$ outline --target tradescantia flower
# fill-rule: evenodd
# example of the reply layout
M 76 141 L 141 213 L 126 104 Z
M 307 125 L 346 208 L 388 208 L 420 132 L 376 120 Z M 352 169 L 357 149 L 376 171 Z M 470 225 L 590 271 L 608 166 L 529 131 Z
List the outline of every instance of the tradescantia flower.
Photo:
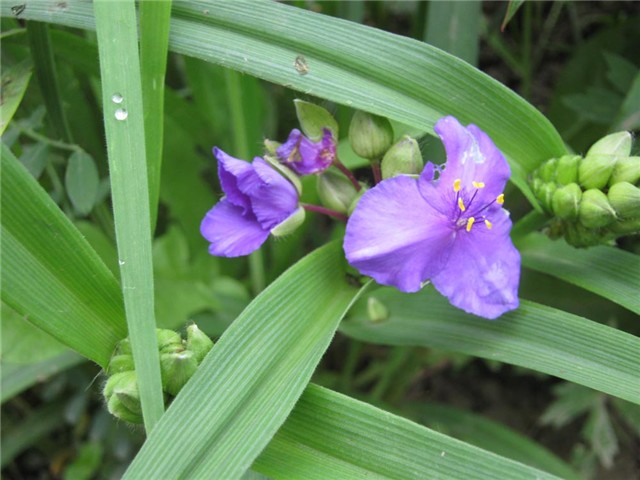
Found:
M 322 139 L 318 142 L 313 142 L 302 134 L 298 129 L 293 129 L 290 134 L 286 142 L 276 149 L 276 153 L 279 161 L 292 169 L 299 175 L 307 175 L 321 172 L 327 169 L 333 162 L 336 156 L 336 147 L 331 130 L 324 128 Z
M 503 190 L 511 171 L 504 157 L 488 136 L 475 125 L 464 127 L 453 117 L 445 117 L 437 122 L 435 130 L 444 143 L 447 156 L 445 168 L 436 180 L 434 164 L 427 164 L 418 179 L 402 175 L 385 180 L 364 194 L 347 224 L 344 248 L 349 263 L 362 273 L 371 276 L 379 283 L 396 287 L 405 292 L 417 292 L 429 279 L 438 291 L 447 297 L 452 305 L 474 314 L 492 319 L 518 306 L 518 289 L 521 257 L 509 238 L 511 223 L 508 212 L 501 207 L 504 201 Z
M 266 240 L 270 234 L 285 234 L 300 224 L 304 218 L 304 211 L 299 205 L 299 194 L 294 186 L 263 159 L 257 156 L 251 164 L 232 157 L 216 147 L 213 152 L 218 161 L 218 173 L 222 189 L 225 195 L 220 202 L 208 211 L 201 224 L 201 233 L 210 242 L 209 251 L 212 255 L 230 257 L 246 255 L 258 249 Z

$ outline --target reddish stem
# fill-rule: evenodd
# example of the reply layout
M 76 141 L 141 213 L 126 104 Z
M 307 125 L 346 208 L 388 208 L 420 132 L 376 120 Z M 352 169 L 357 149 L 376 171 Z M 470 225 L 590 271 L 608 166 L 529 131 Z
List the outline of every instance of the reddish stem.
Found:
M 345 222 L 348 220 L 348 216 L 344 214 L 318 205 L 310 204 L 302 204 L 300 205 L 307 211 L 319 213 L 341 220 Z
M 333 163 L 351 182 L 356 190 L 356 191 L 360 191 L 362 187 L 349 169 L 336 157 Z
M 374 178 L 375 185 L 381 182 L 382 178 L 381 173 L 380 162 L 376 161 L 373 161 L 371 165 L 372 165 L 372 169 Z

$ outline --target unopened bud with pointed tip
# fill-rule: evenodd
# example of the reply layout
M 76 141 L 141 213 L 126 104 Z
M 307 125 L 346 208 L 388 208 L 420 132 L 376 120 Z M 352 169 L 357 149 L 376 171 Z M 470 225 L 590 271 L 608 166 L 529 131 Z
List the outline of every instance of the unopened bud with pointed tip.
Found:
M 103 390 L 103 394 L 107 404 L 108 411 L 115 416 L 131 423 L 143 423 L 142 413 L 137 382 L 137 374 L 133 371 L 128 371 L 115 374 L 108 379 Z
M 630 155 L 632 146 L 632 137 L 630 133 L 626 131 L 622 131 L 607 135 L 593 144 L 586 154 L 586 158 L 593 155 L 609 155 L 626 157 Z
M 381 173 L 383 179 L 391 178 L 397 175 L 404 174 L 412 175 L 413 174 L 418 174 L 422 171 L 424 166 L 422 157 L 419 146 L 416 140 L 410 137 L 405 135 L 402 139 L 395 143 L 385 154 L 381 163 Z
M 176 396 L 182 388 L 194 374 L 198 367 L 198 362 L 193 351 L 185 350 L 181 352 L 161 354 L 160 359 L 163 390 L 171 395 Z
M 333 139 L 337 142 L 338 136 L 338 125 L 336 121 L 329 111 L 318 105 L 298 99 L 295 99 L 294 103 L 298 120 L 303 133 L 314 142 L 322 141 L 324 128 L 331 131 Z
M 618 157 L 613 155 L 600 154 L 596 154 L 584 158 L 580 163 L 578 171 L 580 185 L 585 189 L 601 189 L 605 187 L 609 181 Z
M 637 187 L 627 182 L 621 182 L 611 186 L 607 195 L 609 201 L 616 214 L 622 219 L 640 218 L 640 188 Z
M 176 332 L 172 330 L 166 329 L 156 329 L 156 334 L 158 349 L 160 353 L 169 353 L 178 351 L 182 351 L 184 347 L 181 336 Z
M 317 183 L 317 190 L 321 203 L 326 207 L 341 213 L 347 213 L 351 204 L 358 193 L 353 185 L 344 175 L 333 170 L 328 170 L 318 176 Z
M 112 375 L 123 372 L 127 371 L 131 371 L 135 369 L 133 360 L 133 356 L 130 354 L 119 354 L 113 356 L 110 360 L 106 372 L 108 375 Z
M 298 207 L 293 213 L 282 222 L 274 227 L 270 232 L 274 237 L 279 237 L 288 235 L 292 233 L 304 222 L 305 218 L 305 211 L 302 207 Z
M 349 130 L 349 142 L 354 152 L 359 156 L 374 161 L 380 159 L 391 146 L 393 141 L 393 130 L 391 124 L 387 118 L 360 111 L 356 111 L 352 119 Z
M 640 156 L 626 156 L 618 159 L 609 180 L 609 184 L 610 186 L 620 182 L 627 182 L 633 184 L 638 184 L 640 181 Z
M 186 348 L 194 353 L 196 359 L 199 364 L 213 347 L 214 343 L 211 339 L 194 324 L 192 324 L 187 327 L 187 333 Z
M 541 179 L 544 183 L 555 181 L 557 165 L 559 160 L 556 158 L 552 158 L 542 164 L 539 168 L 537 177 Z
M 571 184 L 558 188 L 553 194 L 551 203 L 553 212 L 558 218 L 569 220 L 574 220 L 578 218 L 579 206 L 582 195 L 582 192 L 579 186 L 575 183 L 571 183 Z
M 557 163 L 555 181 L 561 185 L 567 185 L 578 181 L 578 170 L 581 159 L 580 155 L 566 155 L 559 158 Z
M 580 204 L 579 213 L 578 217 L 580 222 L 584 227 L 593 229 L 605 227 L 616 220 L 616 213 L 609 202 L 607 197 L 601 190 L 595 189 L 590 189 L 583 192 Z

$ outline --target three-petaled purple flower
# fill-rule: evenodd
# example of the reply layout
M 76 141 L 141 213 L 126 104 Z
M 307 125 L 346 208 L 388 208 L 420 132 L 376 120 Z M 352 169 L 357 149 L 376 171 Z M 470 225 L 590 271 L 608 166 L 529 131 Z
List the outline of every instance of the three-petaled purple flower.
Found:
M 520 270 L 520 256 L 509 238 L 511 223 L 508 212 L 501 207 L 504 201 L 503 189 L 510 175 L 510 169 L 504 157 L 488 136 L 475 125 L 464 127 L 453 117 L 445 117 L 437 122 L 435 130 L 444 143 L 447 156 L 445 168 L 436 180 L 434 164 L 428 163 L 418 179 L 408 176 L 399 176 L 385 180 L 364 194 L 347 224 L 344 248 L 349 263 L 361 272 L 374 278 L 378 283 L 394 286 L 405 292 L 417 292 L 428 279 L 455 306 L 473 314 L 492 319 L 518 306 L 518 289 Z
M 293 129 L 290 134 L 286 142 L 276 149 L 276 154 L 279 161 L 292 169 L 299 175 L 307 175 L 321 172 L 327 169 L 333 162 L 336 156 L 336 147 L 331 130 L 325 128 L 323 131 L 323 138 L 318 142 L 313 142 L 302 134 L 298 129 Z
M 289 219 L 304 212 L 299 205 L 299 195 L 295 187 L 263 159 L 257 156 L 251 164 L 232 157 L 216 147 L 213 152 L 218 161 L 218 173 L 222 189 L 225 195 L 206 215 L 201 224 L 201 233 L 210 242 L 209 251 L 212 255 L 230 257 L 246 255 L 258 249 L 275 229 Z

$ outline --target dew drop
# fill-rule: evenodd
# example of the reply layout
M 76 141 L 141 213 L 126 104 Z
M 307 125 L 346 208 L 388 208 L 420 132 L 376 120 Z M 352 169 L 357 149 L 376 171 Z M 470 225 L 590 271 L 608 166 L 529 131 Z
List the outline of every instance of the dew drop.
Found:
M 121 104 L 123 101 L 123 96 L 118 93 L 114 93 L 111 98 L 112 102 L 116 104 Z
M 125 261 L 123 260 L 119 260 L 118 262 L 120 266 L 124 265 L 125 263 Z
M 120 121 L 126 120 L 127 116 L 128 118 L 128 114 L 127 110 L 120 108 L 115 111 L 115 118 Z

